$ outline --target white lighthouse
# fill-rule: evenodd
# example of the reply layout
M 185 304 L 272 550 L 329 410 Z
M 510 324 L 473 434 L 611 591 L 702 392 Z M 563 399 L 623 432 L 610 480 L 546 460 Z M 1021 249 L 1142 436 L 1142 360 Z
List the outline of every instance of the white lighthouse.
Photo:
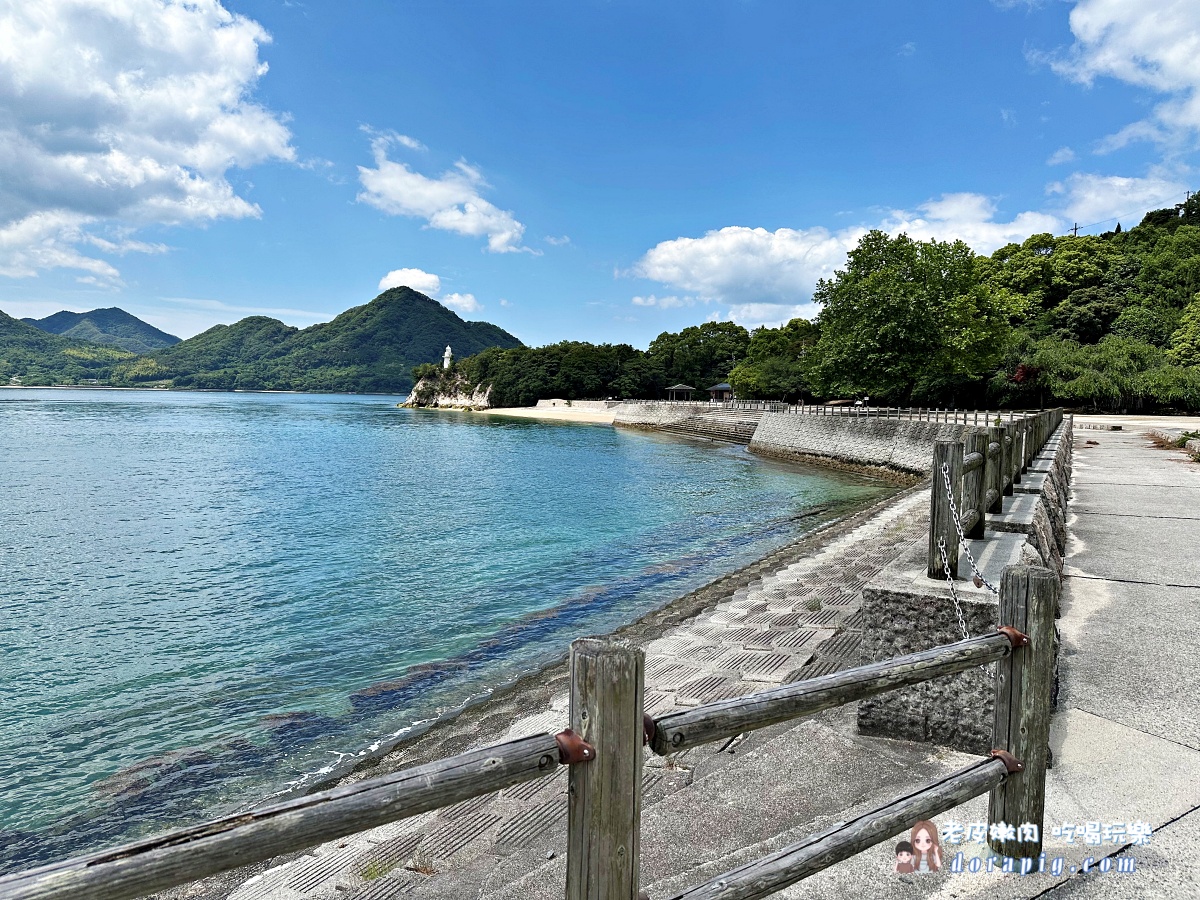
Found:
M 443 368 L 448 370 L 451 366 L 453 358 L 452 351 L 450 345 L 447 345 L 443 357 Z

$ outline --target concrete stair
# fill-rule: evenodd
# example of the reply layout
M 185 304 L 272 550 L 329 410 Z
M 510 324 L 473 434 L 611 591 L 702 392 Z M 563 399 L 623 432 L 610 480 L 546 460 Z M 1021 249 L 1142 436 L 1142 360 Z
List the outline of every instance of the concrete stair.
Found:
M 732 409 L 717 409 L 710 412 L 701 413 L 690 417 L 678 423 L 662 426 L 660 430 L 691 437 L 735 443 L 749 444 L 764 412 L 760 410 Z

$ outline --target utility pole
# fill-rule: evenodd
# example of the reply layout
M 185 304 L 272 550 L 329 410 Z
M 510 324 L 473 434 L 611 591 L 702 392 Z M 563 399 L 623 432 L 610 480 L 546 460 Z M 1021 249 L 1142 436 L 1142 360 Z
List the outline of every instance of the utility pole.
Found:
M 1079 227 L 1077 223 L 1077 222 L 1073 224 L 1072 233 L 1073 231 L 1073 236 L 1077 236 L 1078 234 Z

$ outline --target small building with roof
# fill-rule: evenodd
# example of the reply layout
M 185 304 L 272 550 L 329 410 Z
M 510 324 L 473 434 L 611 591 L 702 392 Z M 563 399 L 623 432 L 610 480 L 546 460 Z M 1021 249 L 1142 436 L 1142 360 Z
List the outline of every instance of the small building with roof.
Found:
M 666 388 L 666 393 L 668 401 L 675 401 L 679 400 L 686 401 L 691 401 L 693 393 L 698 389 L 682 383 Z
M 711 401 L 729 401 L 734 399 L 733 389 L 730 384 L 726 382 L 722 382 L 713 386 L 708 389 Z

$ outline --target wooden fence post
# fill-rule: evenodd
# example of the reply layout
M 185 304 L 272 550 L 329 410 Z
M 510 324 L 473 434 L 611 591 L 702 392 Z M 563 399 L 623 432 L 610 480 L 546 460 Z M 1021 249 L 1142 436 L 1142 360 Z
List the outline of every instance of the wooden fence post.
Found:
M 962 475 L 963 443 L 947 441 L 936 441 L 934 450 L 932 478 L 927 576 L 931 578 L 946 579 L 946 570 L 938 543 L 939 538 L 944 539 L 946 558 L 949 565 L 950 576 L 956 578 L 958 574 L 959 540 L 948 496 L 942 466 L 946 466 L 956 509 L 962 509 Z
M 570 727 L 595 748 L 595 759 L 584 765 L 570 766 L 568 786 L 568 830 L 566 900 L 637 900 L 639 891 L 639 863 L 643 730 L 644 652 L 618 641 L 586 638 L 574 641 L 571 646 Z
M 987 458 L 986 458 L 988 438 L 983 432 L 974 431 L 966 436 L 964 443 L 964 455 L 979 453 L 984 456 L 983 465 L 963 477 L 962 506 L 968 509 L 978 510 L 978 517 L 966 534 L 967 539 L 981 539 L 985 537 L 985 511 Z
M 987 433 L 987 438 L 989 446 L 985 467 L 984 493 L 986 498 L 993 490 L 995 494 L 994 498 L 987 507 L 987 512 L 991 514 L 1001 514 L 1003 509 L 1003 430 L 1000 426 L 988 426 Z M 990 448 L 993 443 L 997 448 L 994 454 Z
M 989 844 L 994 852 L 1007 857 L 1035 858 L 1041 853 L 1053 670 L 1054 617 L 1060 585 L 1056 576 L 1049 569 L 1010 565 L 1004 572 L 1000 593 L 999 623 L 1015 628 L 1029 638 L 1029 643 L 997 663 L 994 738 L 995 749 L 1006 750 L 1023 764 L 1023 769 L 992 790 L 989 802 L 989 825 L 1015 826 L 1015 837 L 991 838 L 989 829 Z M 1022 829 L 1023 825 L 1036 825 L 1036 836 Z
M 1011 421 L 1000 426 L 1002 437 L 1001 442 L 1001 454 L 1002 492 L 1005 496 L 1012 496 L 1014 492 L 1012 481 L 1013 440 L 1012 436 L 1013 428 Z

